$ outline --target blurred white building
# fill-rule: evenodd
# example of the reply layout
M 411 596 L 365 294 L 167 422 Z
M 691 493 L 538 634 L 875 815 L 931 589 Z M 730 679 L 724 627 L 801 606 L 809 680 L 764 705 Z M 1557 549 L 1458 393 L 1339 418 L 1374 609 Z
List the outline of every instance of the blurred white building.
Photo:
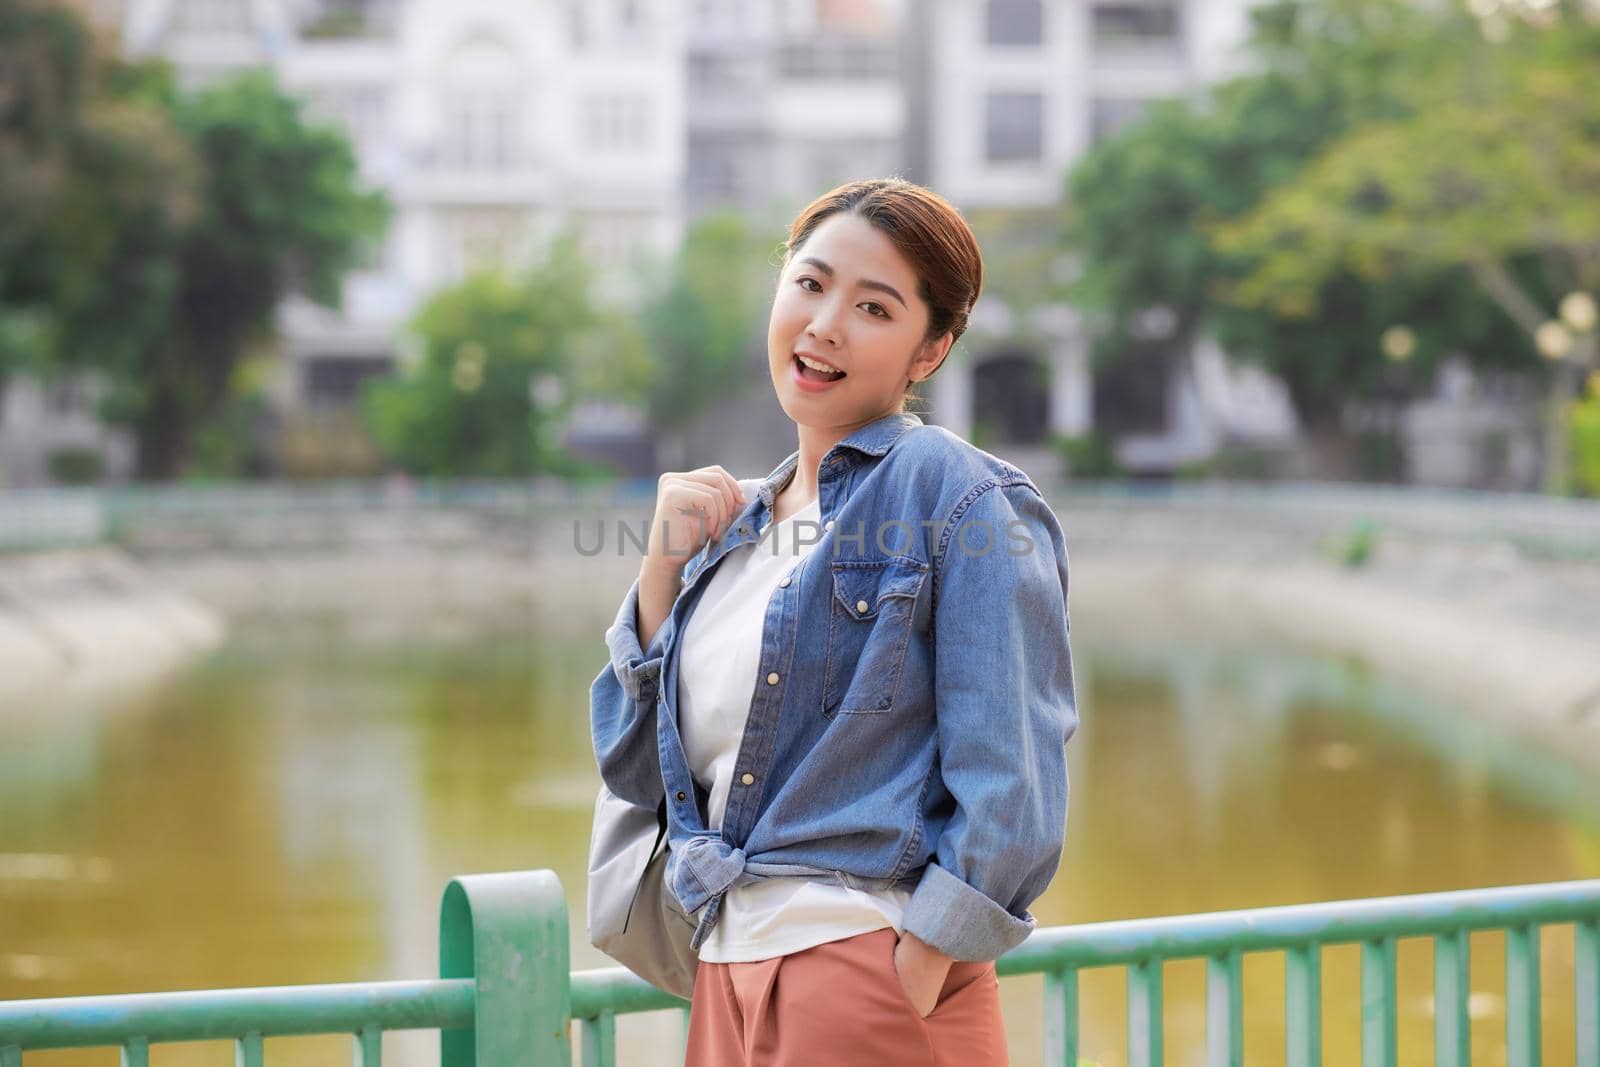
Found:
M 343 310 L 335 313 L 296 299 L 284 307 L 281 322 L 289 360 L 280 398 L 290 410 L 342 409 L 350 404 L 363 378 L 390 369 L 396 358 L 397 328 L 429 294 L 482 266 L 523 261 L 566 222 L 578 226 L 588 257 L 605 271 L 611 296 L 627 299 L 625 267 L 637 253 L 669 249 L 679 237 L 684 215 L 684 64 L 682 6 L 677 0 L 561 0 L 514 4 L 491 0 L 124 0 L 123 45 L 132 54 L 160 54 L 173 60 L 186 84 L 201 83 L 246 66 L 268 65 L 320 115 L 338 121 L 351 136 L 365 180 L 389 194 L 397 210 L 383 254 L 347 280 Z
M 94 9 L 117 24 L 127 52 L 168 56 L 190 86 L 262 64 L 350 134 L 366 181 L 386 191 L 398 209 L 385 248 L 348 280 L 339 313 L 291 299 L 280 314 L 287 357 L 276 395 L 288 423 L 347 425 L 361 381 L 395 366 L 401 325 L 430 293 L 484 264 L 518 262 L 566 222 L 579 226 L 587 253 L 608 271 L 605 295 L 629 299 L 627 266 L 636 254 L 670 251 L 693 216 L 734 207 L 780 235 L 792 212 L 819 193 L 851 177 L 897 173 L 932 186 L 967 212 L 1058 212 L 1068 170 L 1096 142 L 1135 118 L 1151 99 L 1185 94 L 1233 69 L 1249 0 L 526 0 L 95 0 Z M 1100 412 L 1117 411 L 1117 455 L 1131 470 L 1167 471 L 1234 441 L 1281 441 L 1296 429 L 1285 391 L 1264 373 L 1235 367 L 1211 345 L 1173 352 L 1159 307 L 1138 328 L 1138 351 L 1098 379 L 1089 372 L 1090 328 L 1069 307 L 1015 308 L 991 285 L 962 344 L 932 382 L 932 419 L 1047 474 L 1056 460 L 1048 438 L 1089 432 Z M 602 404 L 582 414 L 601 436 L 641 432 Z
M 906 139 L 906 175 L 936 189 L 967 212 L 988 209 L 1035 209 L 1049 219 L 1062 205 L 1066 174 L 1091 147 L 1138 117 L 1151 100 L 1185 95 L 1236 70 L 1251 0 L 912 0 L 916 15 L 906 20 L 909 98 L 913 101 Z M 1185 352 L 1169 351 L 1171 316 L 1154 307 L 1136 329 L 1138 351 L 1097 382 L 1090 373 L 1091 328 L 1068 307 L 1035 308 L 1024 322 L 1006 306 L 1003 293 L 983 296 L 961 351 L 931 380 L 935 418 L 965 436 L 981 425 L 986 448 L 1013 453 L 1031 469 L 1049 467 L 1049 435 L 1081 436 L 1095 425 L 1097 408 L 1118 408 L 1117 458 L 1131 471 L 1165 472 L 1212 454 L 1225 443 L 1285 441 L 1297 432 L 1292 407 L 1282 384 L 1255 368 L 1233 366 L 1215 346 L 1200 341 Z M 1034 382 L 1029 398 L 1019 397 L 1019 382 Z M 1053 269 L 1070 273 L 1073 264 L 1062 258 Z M 1019 331 L 1041 340 L 1017 344 Z
M 689 0 L 687 31 L 687 207 L 691 214 L 731 207 L 779 227 L 820 192 L 857 177 L 892 173 L 902 168 L 908 97 L 902 71 L 902 24 L 894 6 L 875 0 Z

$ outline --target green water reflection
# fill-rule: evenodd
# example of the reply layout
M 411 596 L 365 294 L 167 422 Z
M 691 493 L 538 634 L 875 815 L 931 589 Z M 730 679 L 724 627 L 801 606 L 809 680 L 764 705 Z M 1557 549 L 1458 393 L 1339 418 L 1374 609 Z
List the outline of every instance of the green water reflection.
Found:
M 584 940 L 581 907 L 590 816 L 597 782 L 587 730 L 587 685 L 606 657 L 598 625 L 529 616 L 515 631 L 404 643 L 364 641 L 316 621 L 240 632 L 221 653 L 157 690 L 101 708 L 54 710 L 6 737 L 0 768 L 0 999 L 171 989 L 415 978 L 436 974 L 438 896 L 452 874 L 549 866 L 560 875 L 572 901 L 575 967 L 607 965 Z M 1061 874 L 1034 911 L 1042 925 L 1365 896 L 1600 876 L 1600 787 L 1551 757 L 1530 752 L 1357 665 L 1275 649 L 1186 645 L 1098 648 L 1085 638 L 1076 644 L 1083 726 L 1070 751 L 1073 805 Z M 1165 1028 L 1169 1065 L 1203 1063 L 1203 963 L 1168 966 Z M 1281 957 L 1246 958 L 1247 1062 L 1281 1061 Z M 1325 953 L 1326 1063 L 1356 1062 L 1359 1009 L 1355 948 Z M 1474 1062 L 1501 1063 L 1503 959 L 1497 934 L 1473 940 Z M 1084 1055 L 1107 1066 L 1123 1062 L 1123 972 L 1083 976 Z M 1431 1055 L 1429 948 L 1401 942 L 1401 1062 L 1426 1062 Z M 1544 939 L 1547 1063 L 1571 1062 L 1571 937 L 1560 927 Z M 1039 979 L 1004 982 L 1014 1064 L 1040 1063 Z M 678 1022 L 669 1014 L 624 1019 L 618 1029 L 623 1063 L 660 1063 Z M 275 1062 L 349 1062 L 345 1038 L 268 1042 Z M 424 1063 L 436 1056 L 436 1035 L 388 1035 L 386 1063 Z M 156 1064 L 226 1063 L 227 1046 L 208 1043 L 153 1049 Z M 29 1064 L 107 1063 L 107 1051 L 29 1054 Z

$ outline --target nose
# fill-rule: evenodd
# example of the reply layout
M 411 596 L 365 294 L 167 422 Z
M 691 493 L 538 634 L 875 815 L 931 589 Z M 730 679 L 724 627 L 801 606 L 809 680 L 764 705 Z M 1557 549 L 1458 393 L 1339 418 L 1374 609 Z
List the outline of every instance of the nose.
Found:
M 808 336 L 823 341 L 837 348 L 839 341 L 839 332 L 838 317 L 840 313 L 833 301 L 820 301 L 816 308 L 807 329 Z

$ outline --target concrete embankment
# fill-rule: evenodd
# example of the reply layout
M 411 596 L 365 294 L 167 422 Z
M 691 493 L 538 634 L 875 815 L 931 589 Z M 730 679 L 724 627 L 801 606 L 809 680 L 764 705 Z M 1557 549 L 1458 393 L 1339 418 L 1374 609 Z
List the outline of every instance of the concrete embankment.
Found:
M 1589 614 L 1600 604 L 1600 575 L 1564 588 L 1551 575 L 1503 574 L 1487 584 L 1473 567 L 1460 569 L 1445 587 L 1430 589 L 1389 561 L 1356 571 L 1314 562 L 1251 565 L 1124 558 L 1086 554 L 1074 571 L 1073 629 L 1092 632 L 1094 641 L 1146 641 L 1157 635 L 1279 643 L 1356 658 L 1459 707 L 1463 716 L 1485 717 L 1518 736 L 1531 739 L 1600 774 L 1600 620 L 1568 627 L 1558 623 L 1561 614 L 1581 614 L 1574 605 L 1553 603 L 1545 618 L 1532 618 L 1509 603 L 1521 599 L 1523 608 L 1587 595 Z M 1431 577 L 1444 575 L 1436 563 Z
M 1272 641 L 1356 658 L 1600 771 L 1600 505 L 1540 498 L 1320 486 L 1051 492 L 1072 556 L 1072 628 L 1089 643 L 1167 636 Z M 340 618 L 373 640 L 508 625 L 545 626 L 552 633 L 594 632 L 595 647 L 638 565 L 638 551 L 615 536 L 620 524 L 637 531 L 652 513 L 650 494 L 547 495 L 506 489 L 452 501 L 324 498 L 229 497 L 228 506 L 185 498 L 118 519 L 120 533 L 139 563 L 111 551 L 0 558 L 0 674 L 58 672 L 89 664 L 158 662 L 216 641 L 222 618 L 274 622 L 312 616 Z
M 140 565 L 114 549 L 96 548 L 0 556 L 0 726 L 13 719 L 35 718 L 41 702 L 54 706 L 61 701 L 117 693 L 153 680 L 216 646 L 225 635 L 220 613 L 153 580 Z

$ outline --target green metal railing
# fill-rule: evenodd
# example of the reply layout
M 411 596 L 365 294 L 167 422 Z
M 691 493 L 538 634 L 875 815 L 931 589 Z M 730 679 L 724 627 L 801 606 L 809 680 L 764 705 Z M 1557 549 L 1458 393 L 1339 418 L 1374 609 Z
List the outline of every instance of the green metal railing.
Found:
M 1206 1062 L 1213 1067 L 1243 1063 L 1242 955 L 1250 952 L 1286 953 L 1287 1064 L 1312 1067 L 1321 1063 L 1321 949 L 1331 945 L 1360 944 L 1362 1064 L 1367 1067 L 1396 1065 L 1396 939 L 1431 937 L 1434 951 L 1435 1064 L 1463 1067 L 1470 1062 L 1468 1015 L 1468 934 L 1503 930 L 1506 941 L 1506 1061 L 1512 1067 L 1540 1064 L 1540 929 L 1551 924 L 1573 924 L 1575 937 L 1574 996 L 1576 1067 L 1600 1067 L 1600 879 L 1391 897 L 1037 929 L 1027 942 L 997 961 L 1000 976 L 1043 973 L 1046 999 L 1045 1060 L 1052 1067 L 1078 1063 L 1080 971 L 1112 965 L 1127 968 L 1129 1067 L 1154 1067 L 1162 1062 L 1162 965 L 1169 960 L 1206 959 Z M 580 1021 L 584 1067 L 610 1067 L 615 1061 L 615 1021 L 619 1014 L 677 1008 L 687 1020 L 687 1004 L 619 968 L 570 972 L 566 898 L 554 873 L 544 870 L 459 877 L 448 884 L 441 906 L 440 979 L 428 980 L 27 1000 L 0 1003 L 0 1067 L 21 1067 L 25 1051 L 67 1047 L 120 1046 L 122 1067 L 146 1067 L 151 1043 L 232 1039 L 237 1067 L 261 1067 L 268 1037 L 347 1033 L 356 1067 L 379 1067 L 385 1030 L 438 1029 L 443 1067 L 573 1064 L 571 1022 Z

